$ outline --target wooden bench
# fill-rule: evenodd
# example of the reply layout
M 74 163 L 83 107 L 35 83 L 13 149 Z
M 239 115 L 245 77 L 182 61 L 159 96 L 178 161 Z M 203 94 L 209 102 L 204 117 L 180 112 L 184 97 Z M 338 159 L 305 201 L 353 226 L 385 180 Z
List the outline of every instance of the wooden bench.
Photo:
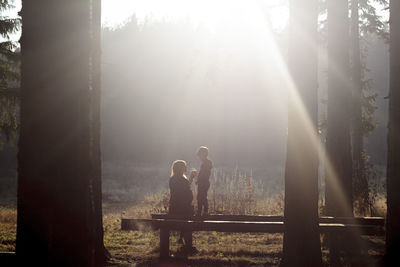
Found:
M 232 215 L 214 214 L 210 214 L 210 215 L 198 217 L 196 216 L 189 217 L 189 219 L 194 220 L 205 220 L 228 221 L 257 221 L 261 222 L 265 221 L 278 222 L 284 222 L 284 216 L 266 215 Z M 384 226 L 385 222 L 384 217 L 342 217 L 320 216 L 319 219 L 319 223 L 333 223 L 354 224 L 369 225 Z M 152 214 L 152 219 L 165 219 L 174 218 L 167 214 Z
M 182 230 L 193 231 L 205 231 L 251 233 L 284 233 L 284 229 L 283 216 L 257 216 L 235 215 L 211 215 L 200 217 L 191 217 L 184 219 L 177 219 L 164 214 L 153 214 L 151 219 L 129 219 L 123 218 L 121 221 L 121 230 L 139 230 L 143 227 L 149 227 L 154 230 L 160 229 L 160 257 L 164 258 L 169 256 L 169 243 L 170 231 L 178 231 Z M 319 217 L 319 224 L 320 233 L 356 233 L 362 235 L 384 235 L 384 219 L 379 217 L 345 218 L 323 217 Z

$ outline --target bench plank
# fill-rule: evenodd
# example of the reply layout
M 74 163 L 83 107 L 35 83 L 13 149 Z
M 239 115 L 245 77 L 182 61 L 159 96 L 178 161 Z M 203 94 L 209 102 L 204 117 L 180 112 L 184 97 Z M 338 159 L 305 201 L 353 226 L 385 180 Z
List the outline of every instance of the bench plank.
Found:
M 194 216 L 188 217 L 188 219 L 193 220 L 205 220 L 228 221 L 250 221 L 269 222 L 267 221 L 275 222 L 284 221 L 284 216 L 264 215 L 229 215 L 211 214 L 213 215 L 200 216 L 202 217 Z M 321 216 L 319 219 L 319 223 L 336 223 L 349 224 L 370 225 L 385 226 L 385 221 L 383 217 L 356 217 L 352 218 L 346 217 L 337 217 Z M 152 214 L 152 219 L 165 219 L 174 218 L 167 214 Z
M 266 233 L 284 233 L 284 223 L 280 221 L 273 222 L 269 221 L 227 221 L 205 220 L 187 220 L 165 219 L 122 219 L 121 224 L 121 230 L 138 230 L 149 229 L 153 230 L 162 229 L 176 230 L 205 231 L 230 232 L 238 232 L 247 233 L 251 232 Z M 349 231 L 358 232 L 362 235 L 384 235 L 384 230 L 382 226 L 376 225 L 369 225 L 333 223 L 320 223 L 319 228 L 321 233 L 344 232 Z

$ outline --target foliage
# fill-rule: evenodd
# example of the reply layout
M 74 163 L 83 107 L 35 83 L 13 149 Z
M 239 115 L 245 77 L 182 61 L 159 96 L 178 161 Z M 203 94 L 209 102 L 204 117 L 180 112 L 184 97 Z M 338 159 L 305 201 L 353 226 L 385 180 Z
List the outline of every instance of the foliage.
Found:
M 361 52 L 362 64 L 362 86 L 363 90 L 362 99 L 362 111 L 363 134 L 366 136 L 375 129 L 376 125 L 373 121 L 373 116 L 374 112 L 377 108 L 374 104 L 377 94 L 367 94 L 374 88 L 373 79 L 365 79 L 366 73 L 370 71 L 366 65 L 365 59 L 367 55 L 368 51 L 367 47 L 366 36 L 372 34 L 376 35 L 386 41 L 388 40 L 388 32 L 389 34 L 388 24 L 382 15 L 378 14 L 376 4 L 378 4 L 384 8 L 388 4 L 388 0 L 359 0 L 360 22 L 359 24 L 360 28 L 360 36 L 361 40 L 364 40 L 364 46 Z M 326 12 L 326 0 L 320 0 L 320 38 L 325 45 L 326 42 L 327 27 Z M 323 121 L 321 124 L 326 125 Z
M 376 7 L 376 3 L 384 8 L 388 4 L 386 0 L 358 0 L 359 7 L 360 21 L 359 25 L 361 42 L 360 43 L 361 73 L 361 118 L 362 136 L 366 137 L 377 127 L 378 123 L 373 121 L 374 113 L 378 107 L 375 105 L 376 101 L 377 93 L 371 93 L 374 88 L 374 81 L 371 79 L 366 79 L 366 74 L 370 71 L 366 63 L 366 58 L 368 51 L 368 44 L 365 38 L 369 35 L 375 35 L 388 43 L 389 33 L 388 25 L 384 20 L 383 16 L 378 14 Z M 360 156 L 363 163 L 363 175 L 367 181 L 364 186 L 356 179 L 354 180 L 355 184 L 359 186 L 358 191 L 358 196 L 365 200 L 363 202 L 360 198 L 356 204 L 366 203 L 359 207 L 361 212 L 364 211 L 364 213 L 369 211 L 371 215 L 377 212 L 374 211 L 374 206 L 377 201 L 377 198 L 378 174 L 372 163 L 370 161 L 370 157 L 365 150 L 362 150 Z M 379 91 L 375 89 L 375 92 Z M 363 191 L 366 193 L 361 193 Z
M 363 135 L 366 136 L 376 128 L 376 123 L 373 122 L 373 114 L 377 108 L 374 104 L 377 96 L 377 93 L 367 94 L 374 89 L 374 84 L 372 79 L 365 79 L 366 74 L 370 71 L 365 61 L 368 51 L 368 45 L 365 39 L 366 36 L 373 34 L 386 41 L 388 41 L 389 35 L 388 23 L 385 21 L 383 16 L 378 14 L 376 4 L 378 4 L 383 7 L 388 5 L 388 0 L 359 0 L 360 22 L 359 26 L 360 28 L 360 37 L 364 42 L 364 46 L 361 51 L 362 67 L 362 117 L 362 121 Z
M 18 114 L 19 106 L 18 101 L 20 77 L 19 66 L 19 60 L 18 43 L 11 41 L 11 36 L 21 29 L 21 22 L 19 18 L 11 18 L 7 16 L 0 16 L 0 42 L 0 147 L 2 144 L 3 139 L 10 141 L 15 138 L 18 126 Z M 15 8 L 13 4 L 14 0 L 2 0 L 0 3 L 0 12 L 8 9 Z
M 374 114 L 377 109 L 376 102 L 377 94 L 376 92 L 381 88 L 375 88 L 374 81 L 366 77 L 368 72 L 370 71 L 366 63 L 366 59 L 368 54 L 368 37 L 374 35 L 388 42 L 388 25 L 382 12 L 378 12 L 377 8 L 381 7 L 383 11 L 388 4 L 388 0 L 358 0 L 359 8 L 360 49 L 361 67 L 361 85 L 362 89 L 361 96 L 361 124 L 363 137 L 366 137 L 377 127 L 378 123 L 374 119 Z M 320 25 L 320 38 L 324 46 L 326 43 L 327 26 L 326 13 L 326 0 L 322 0 L 320 3 L 320 12 L 321 16 Z M 377 175 L 374 167 L 368 159 L 369 157 L 364 150 L 362 156 L 365 166 L 365 174 L 371 185 L 374 184 L 372 181 Z M 326 114 L 322 114 L 322 116 L 319 127 L 321 132 L 326 129 Z M 322 99 L 320 103 L 326 104 L 326 99 Z M 368 193 L 374 195 L 372 187 Z M 376 202 L 369 199 L 370 204 Z M 351 5 L 349 5 L 349 14 L 350 16 Z M 358 203 L 355 203 L 357 208 Z M 368 206 L 367 209 L 371 210 Z
M 381 180 L 383 176 L 381 172 L 370 162 L 370 156 L 364 152 L 363 155 L 363 159 L 365 163 L 365 168 L 366 176 L 368 180 L 369 196 L 368 202 L 369 208 L 368 206 L 370 216 L 385 216 L 386 210 L 386 204 L 385 202 L 383 206 L 381 205 L 382 199 L 386 202 L 386 198 L 382 193 L 386 191 L 384 184 Z
M 381 38 L 388 41 L 389 35 L 388 23 L 385 22 L 383 16 L 378 14 L 376 7 L 376 3 L 385 8 L 388 4 L 387 0 L 359 0 L 360 12 L 360 32 L 362 37 L 369 33 L 376 34 Z
M 355 216 L 369 216 L 376 217 L 374 216 L 382 217 L 386 217 L 386 191 L 385 187 L 386 183 L 384 180 L 384 176 L 381 170 L 371 162 L 371 157 L 364 150 L 362 153 L 362 158 L 364 165 L 365 176 L 367 180 L 368 184 L 368 198 L 364 201 L 360 201 L 360 199 L 355 199 L 354 204 L 354 210 Z
M 376 128 L 377 124 L 377 123 L 373 121 L 373 117 L 374 113 L 377 108 L 378 107 L 374 105 L 376 97 L 379 94 L 375 93 L 369 94 L 366 92 L 370 92 L 373 88 L 373 81 L 372 79 L 362 80 L 362 86 L 363 90 L 362 95 L 362 129 L 363 135 L 366 136 L 370 133 Z M 364 71 L 368 71 L 368 69 L 364 67 Z

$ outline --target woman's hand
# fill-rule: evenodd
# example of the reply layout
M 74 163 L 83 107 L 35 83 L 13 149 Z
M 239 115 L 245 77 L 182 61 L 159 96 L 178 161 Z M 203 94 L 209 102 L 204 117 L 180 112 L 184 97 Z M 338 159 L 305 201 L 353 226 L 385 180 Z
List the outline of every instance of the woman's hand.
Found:
M 196 170 L 192 170 L 190 176 L 192 178 L 193 178 L 197 175 L 197 171 Z
M 197 172 L 194 168 L 194 170 L 192 170 L 189 178 L 189 181 L 192 182 L 194 178 L 197 174 Z

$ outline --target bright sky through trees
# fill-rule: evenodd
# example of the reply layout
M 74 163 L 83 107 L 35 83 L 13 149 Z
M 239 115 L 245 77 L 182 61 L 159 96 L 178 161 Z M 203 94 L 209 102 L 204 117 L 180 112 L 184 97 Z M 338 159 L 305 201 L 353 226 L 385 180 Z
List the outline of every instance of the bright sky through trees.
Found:
M 213 30 L 217 27 L 231 27 L 238 23 L 245 21 L 248 26 L 255 26 L 267 18 L 274 28 L 281 31 L 287 24 L 289 12 L 286 0 L 102 0 L 102 26 L 114 28 L 123 25 L 134 13 L 139 21 L 143 21 L 149 17 L 155 19 L 184 20 L 188 20 L 198 25 L 204 25 Z M 16 17 L 21 7 L 21 0 L 15 0 L 13 4 L 16 8 L 4 12 L 4 16 Z M 381 7 L 377 6 L 378 12 L 387 18 L 387 12 Z M 14 40 L 20 39 L 20 33 L 10 36 Z
M 284 28 L 287 22 L 289 13 L 284 0 L 260 0 L 256 1 L 248 0 L 201 0 L 135 0 L 102 0 L 102 22 L 104 26 L 113 27 L 119 27 L 135 13 L 139 21 L 142 21 L 149 17 L 156 19 L 181 20 L 188 20 L 195 24 L 200 24 L 208 27 L 212 30 L 219 28 L 225 28 L 234 27 L 236 23 L 240 22 L 252 26 L 256 26 L 268 18 L 273 28 L 280 29 Z

